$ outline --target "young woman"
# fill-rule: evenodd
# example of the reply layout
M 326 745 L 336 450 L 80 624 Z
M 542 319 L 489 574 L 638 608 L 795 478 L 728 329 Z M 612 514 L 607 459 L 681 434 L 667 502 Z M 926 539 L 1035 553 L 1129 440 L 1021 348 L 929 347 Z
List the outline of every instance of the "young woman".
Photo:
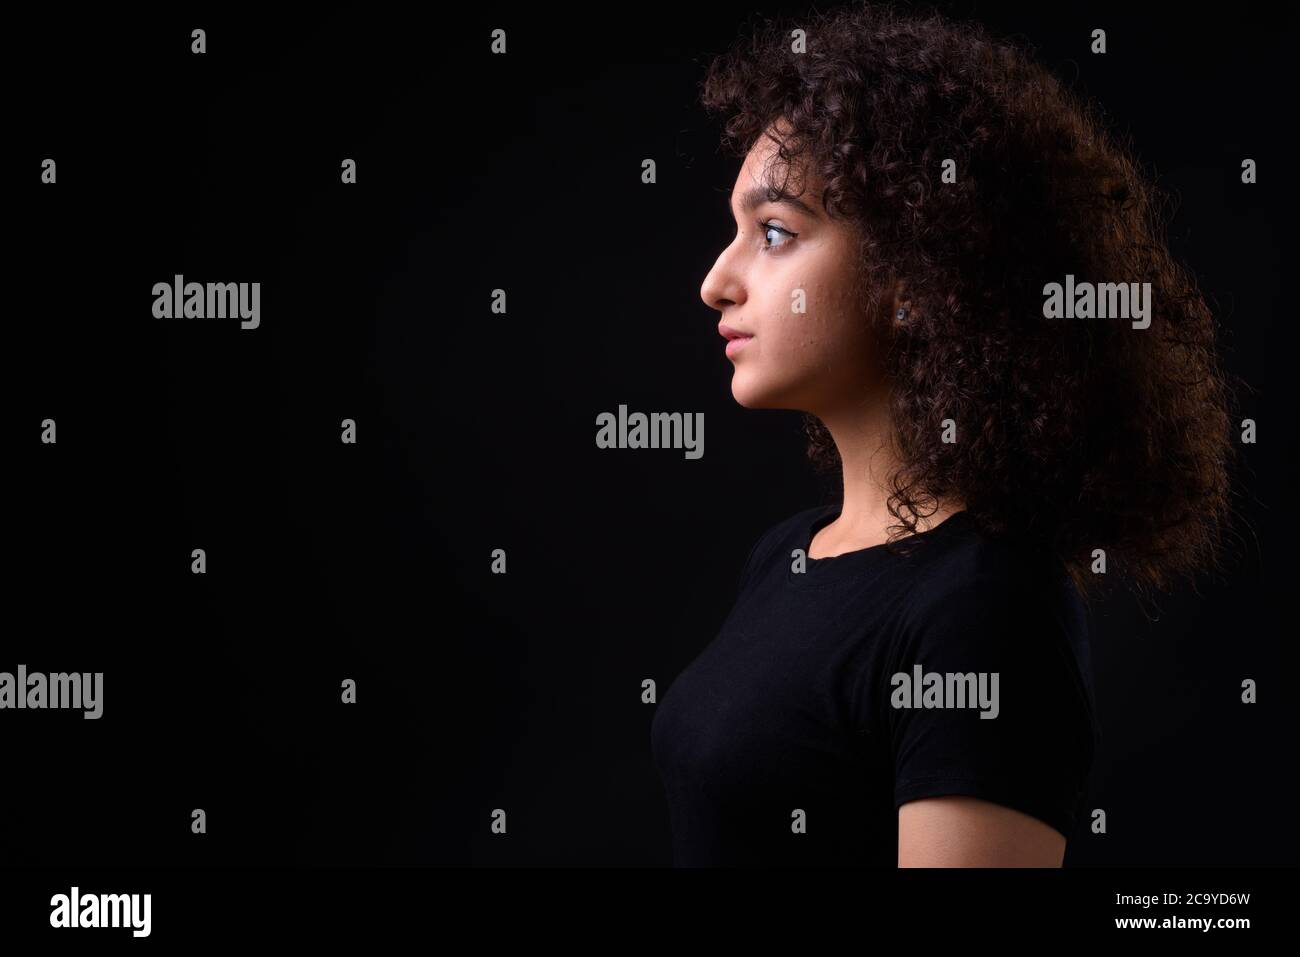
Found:
M 723 630 L 671 685 L 655 716 L 651 742 L 669 802 L 676 864 L 1060 866 L 1068 836 L 1087 825 L 1088 774 L 1098 738 L 1084 603 L 1108 576 L 1122 575 L 1141 592 L 1214 564 L 1229 514 L 1230 394 L 1216 354 L 1214 323 L 1205 302 L 1164 245 L 1156 192 L 1096 116 L 1024 50 L 971 25 L 858 4 L 799 22 L 767 23 L 708 68 L 704 105 L 726 118 L 725 139 L 743 159 L 729 202 L 738 230 L 703 282 L 701 298 L 720 313 L 735 400 L 744 407 L 804 410 L 814 462 L 840 472 L 842 501 L 804 510 L 770 528 L 753 544 Z

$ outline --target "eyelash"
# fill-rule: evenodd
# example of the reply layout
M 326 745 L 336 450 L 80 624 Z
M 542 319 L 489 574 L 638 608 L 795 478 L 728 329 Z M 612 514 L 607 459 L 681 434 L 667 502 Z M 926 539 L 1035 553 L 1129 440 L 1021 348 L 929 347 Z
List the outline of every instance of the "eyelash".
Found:
M 791 239 L 795 238 L 799 235 L 769 222 L 764 221 L 758 223 L 759 228 L 765 239 L 768 230 L 774 230 L 784 234 Z M 787 241 L 779 246 L 771 246 L 761 243 L 759 249 L 761 253 L 771 253 L 790 245 Z

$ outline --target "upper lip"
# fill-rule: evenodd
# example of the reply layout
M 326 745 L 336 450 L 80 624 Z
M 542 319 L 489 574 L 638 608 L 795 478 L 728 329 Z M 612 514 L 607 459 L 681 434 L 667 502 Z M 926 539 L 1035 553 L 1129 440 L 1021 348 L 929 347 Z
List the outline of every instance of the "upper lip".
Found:
M 729 340 L 745 337 L 752 337 L 751 333 L 742 331 L 728 325 L 724 322 L 720 322 L 718 328 L 720 335 Z

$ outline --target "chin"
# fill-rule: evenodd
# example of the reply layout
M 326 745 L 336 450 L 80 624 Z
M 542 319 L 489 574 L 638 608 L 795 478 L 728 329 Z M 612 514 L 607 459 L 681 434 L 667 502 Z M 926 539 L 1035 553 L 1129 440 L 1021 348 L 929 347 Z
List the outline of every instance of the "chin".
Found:
M 769 384 L 751 382 L 747 376 L 738 373 L 733 376 L 731 391 L 734 399 L 741 407 L 752 409 L 771 408 L 784 408 L 777 390 L 772 389 Z

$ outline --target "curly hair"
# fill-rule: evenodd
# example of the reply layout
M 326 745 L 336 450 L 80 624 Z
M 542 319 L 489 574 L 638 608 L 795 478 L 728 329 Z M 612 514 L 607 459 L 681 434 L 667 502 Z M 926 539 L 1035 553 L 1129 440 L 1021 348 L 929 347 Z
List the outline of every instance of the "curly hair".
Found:
M 744 156 L 763 134 L 777 142 L 772 159 L 787 172 L 817 172 L 827 213 L 857 226 L 868 318 L 879 335 L 891 387 L 890 414 L 899 467 L 890 480 L 889 510 L 899 535 L 913 532 L 926 504 L 954 495 L 984 530 L 1022 535 L 1049 548 L 1085 597 L 1102 589 L 1089 567 L 1096 547 L 1138 593 L 1216 565 L 1229 516 L 1233 392 L 1220 366 L 1214 321 L 1193 277 L 1174 261 L 1163 238 L 1162 194 L 1105 127 L 1095 106 L 1062 86 L 1024 44 L 994 38 L 979 24 L 952 22 L 931 9 L 909 13 L 861 1 L 801 20 L 763 18 L 731 50 L 711 60 L 700 88 L 708 115 L 725 117 L 723 144 Z M 1151 284 L 1150 326 L 1139 330 L 1123 319 L 1045 319 L 1045 283 L 1064 282 L 1068 273 L 1080 281 Z M 809 457 L 821 473 L 839 470 L 839 453 L 822 421 L 805 413 Z M 908 308 L 903 322 L 878 309 L 900 287 Z M 958 424 L 958 442 L 943 442 L 945 419 Z M 942 180 L 946 160 L 955 161 L 956 182 Z M 795 29 L 805 30 L 806 50 L 797 50 Z

